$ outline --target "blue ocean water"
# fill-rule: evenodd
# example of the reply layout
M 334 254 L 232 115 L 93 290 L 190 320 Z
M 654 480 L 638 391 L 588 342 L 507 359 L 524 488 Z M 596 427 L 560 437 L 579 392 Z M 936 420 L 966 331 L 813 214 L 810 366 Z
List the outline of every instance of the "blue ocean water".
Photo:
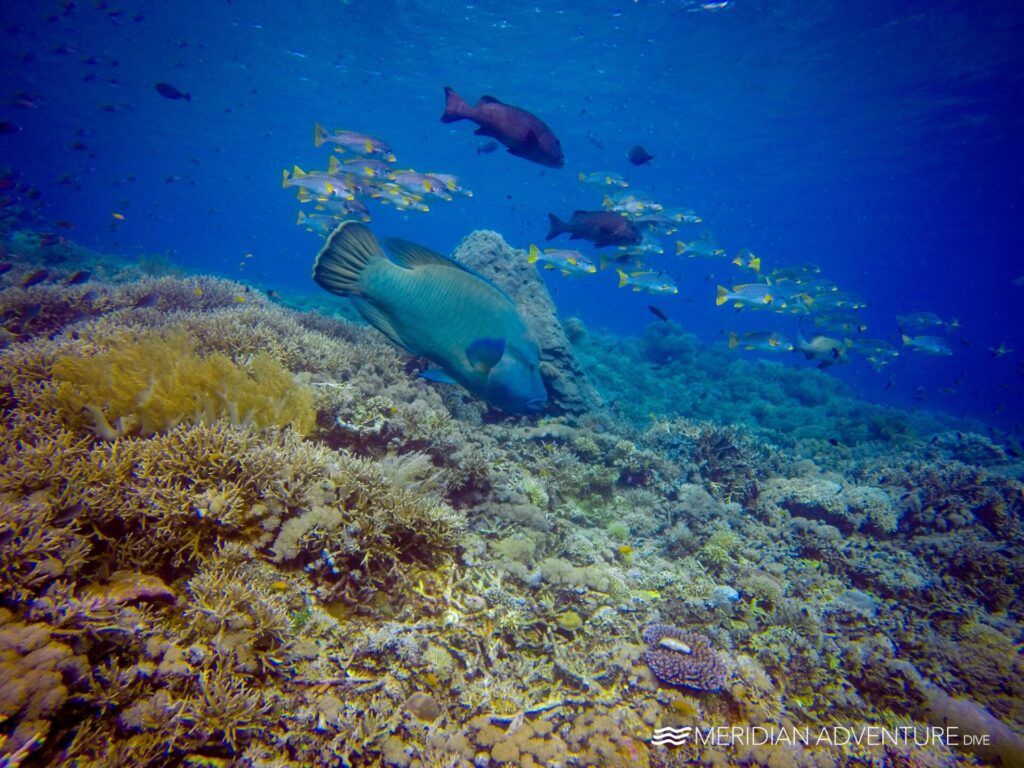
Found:
M 600 208 L 602 192 L 579 182 L 578 173 L 612 170 L 665 206 L 694 209 L 704 220 L 663 238 L 666 253 L 646 260 L 678 281 L 679 296 L 657 296 L 620 290 L 613 271 L 579 278 L 546 276 L 561 313 L 630 340 L 654 319 L 649 304 L 708 343 L 724 345 L 729 331 L 817 332 L 805 319 L 715 306 L 715 287 L 750 279 L 728 262 L 743 247 L 760 255 L 766 269 L 810 262 L 841 288 L 864 296 L 867 334 L 900 345 L 896 316 L 919 310 L 938 313 L 953 356 L 935 357 L 907 351 L 879 373 L 859 355 L 828 370 L 866 397 L 908 408 L 932 408 L 983 418 L 999 431 L 1019 430 L 1024 417 L 1024 283 L 1024 163 L 1024 10 L 1016 2 L 721 2 L 428 3 L 407 1 L 142 3 L 109 1 L 14 2 L 2 8 L 0 119 L 13 126 L 0 137 L 0 163 L 41 192 L 36 225 L 42 232 L 70 221 L 76 243 L 136 257 L 163 253 L 176 263 L 284 292 L 317 291 L 308 274 L 320 240 L 294 223 L 298 206 L 280 184 L 282 168 L 325 168 L 330 152 L 312 145 L 312 123 L 374 134 L 392 145 L 400 166 L 455 174 L 475 195 L 432 204 L 429 214 L 370 204 L 373 229 L 448 252 L 472 229 L 496 229 L 514 246 L 544 245 L 548 214 Z M 470 123 L 441 124 L 445 84 L 472 101 L 486 93 L 535 112 L 559 135 L 568 161 L 563 169 L 544 168 L 503 152 L 480 154 Z M 713 261 L 675 256 L 675 239 L 692 240 L 708 231 L 722 244 L 729 258 Z M 649 165 L 633 167 L 625 152 L 638 142 L 656 157 Z M 165 99 L 153 87 L 164 81 L 191 95 L 191 101 Z M 795 353 L 775 358 L 790 366 L 815 365 Z

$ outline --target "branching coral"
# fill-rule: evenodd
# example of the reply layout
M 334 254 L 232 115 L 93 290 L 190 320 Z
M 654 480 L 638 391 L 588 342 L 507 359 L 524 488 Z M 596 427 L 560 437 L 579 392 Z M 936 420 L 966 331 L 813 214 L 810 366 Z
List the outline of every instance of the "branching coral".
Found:
M 254 730 L 269 724 L 264 717 L 272 708 L 259 691 L 250 689 L 243 677 L 235 674 L 233 666 L 224 660 L 201 669 L 195 684 L 195 690 L 186 698 L 174 717 L 174 721 L 184 726 L 184 737 L 199 746 L 214 746 L 225 744 L 234 752 L 238 752 L 243 742 Z
M 188 599 L 182 612 L 187 625 L 182 641 L 210 641 L 221 655 L 231 656 L 238 672 L 247 674 L 266 673 L 282 664 L 284 651 L 291 642 L 290 607 L 286 596 L 272 588 L 273 570 L 262 561 L 253 559 L 254 553 L 237 544 L 226 544 L 214 555 L 203 562 L 198 573 L 188 581 Z
M 291 432 L 259 434 L 221 422 L 211 425 L 182 426 L 150 439 L 121 438 L 84 447 L 73 441 L 76 450 L 65 451 L 66 438 L 36 434 L 34 422 L 15 421 L 15 431 L 20 443 L 0 442 L 0 459 L 8 469 L 0 478 L 0 492 L 31 495 L 32 502 L 9 502 L 13 513 L 3 521 L 9 533 L 0 543 L 0 567 L 6 567 L 12 582 L 27 588 L 77 570 L 85 556 L 110 568 L 162 569 L 180 567 L 217 541 L 231 537 L 257 539 L 280 524 L 281 517 L 301 505 L 309 488 L 325 474 L 331 452 L 301 441 Z M 105 546 L 88 547 L 85 529 Z
M 755 495 L 757 487 L 757 478 L 765 473 L 763 469 L 767 462 L 750 438 L 745 437 L 734 427 L 720 427 L 708 424 L 702 427 L 695 439 L 692 451 L 692 459 L 699 469 L 702 480 L 707 490 L 719 500 L 744 502 Z
M 0 498 L 0 582 L 3 586 L 5 600 L 16 603 L 28 602 L 34 594 L 38 594 L 56 578 L 75 575 L 86 561 L 92 545 L 75 524 L 55 525 L 59 511 L 48 500 L 44 491 L 32 500 L 11 500 Z
M 451 558 L 465 527 L 465 516 L 429 494 L 391 484 L 380 466 L 368 461 L 338 455 L 331 475 L 318 489 L 318 494 L 306 512 L 285 522 L 272 545 L 277 561 L 298 563 L 347 589 L 381 589 L 414 564 L 436 565 Z

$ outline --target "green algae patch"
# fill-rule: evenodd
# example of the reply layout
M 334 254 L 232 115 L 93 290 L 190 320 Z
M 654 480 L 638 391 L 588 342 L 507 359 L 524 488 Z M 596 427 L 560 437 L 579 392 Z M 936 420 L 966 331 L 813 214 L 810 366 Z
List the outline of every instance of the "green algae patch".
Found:
M 182 423 L 211 423 L 220 419 L 261 429 L 288 425 L 305 434 L 316 424 L 312 390 L 297 383 L 288 369 L 266 354 L 255 354 L 244 367 L 222 353 L 197 354 L 195 341 L 181 331 L 125 337 L 107 349 L 90 355 L 66 354 L 56 358 L 51 370 L 60 403 L 73 414 L 85 414 L 89 428 L 105 440 L 125 435 L 149 436 L 167 431 Z

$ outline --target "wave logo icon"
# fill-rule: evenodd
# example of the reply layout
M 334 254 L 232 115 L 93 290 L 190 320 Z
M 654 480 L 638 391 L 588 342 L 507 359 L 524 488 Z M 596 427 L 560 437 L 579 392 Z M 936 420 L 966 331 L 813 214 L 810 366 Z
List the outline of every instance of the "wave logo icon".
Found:
M 660 746 L 666 744 L 674 746 L 680 746 L 688 743 L 694 729 L 690 726 L 679 728 L 663 727 L 655 730 L 651 741 L 652 745 Z

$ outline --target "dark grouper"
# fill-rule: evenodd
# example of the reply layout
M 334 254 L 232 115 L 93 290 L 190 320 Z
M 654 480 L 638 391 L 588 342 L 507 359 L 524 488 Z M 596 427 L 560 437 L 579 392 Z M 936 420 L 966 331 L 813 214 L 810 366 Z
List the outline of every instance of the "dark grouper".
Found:
M 540 119 L 524 109 L 504 103 L 491 96 L 482 96 L 475 106 L 471 106 L 449 87 L 445 87 L 446 105 L 441 120 L 446 123 L 467 119 L 477 123 L 479 127 L 474 133 L 496 139 L 508 148 L 509 153 L 546 166 L 560 168 L 565 164 L 561 144 L 551 129 Z
M 549 214 L 550 229 L 546 239 L 550 240 L 564 233 L 570 233 L 570 239 L 585 239 L 591 241 L 597 247 L 604 247 L 610 245 L 617 245 L 621 246 L 639 244 L 642 240 L 642 235 L 633 223 L 626 217 L 611 211 L 588 211 L 576 210 L 568 222 L 563 221 L 553 214 Z
M 447 375 L 425 374 L 429 379 L 454 381 L 501 410 L 519 413 L 540 411 L 546 405 L 547 395 L 539 370 L 539 345 L 527 329 L 510 298 L 497 287 L 446 257 L 410 242 L 393 238 L 385 241 L 391 256 L 386 255 L 371 230 L 360 223 L 345 221 L 335 229 L 315 259 L 313 278 L 320 286 L 333 294 L 350 297 L 363 317 L 395 343 L 438 364 Z

